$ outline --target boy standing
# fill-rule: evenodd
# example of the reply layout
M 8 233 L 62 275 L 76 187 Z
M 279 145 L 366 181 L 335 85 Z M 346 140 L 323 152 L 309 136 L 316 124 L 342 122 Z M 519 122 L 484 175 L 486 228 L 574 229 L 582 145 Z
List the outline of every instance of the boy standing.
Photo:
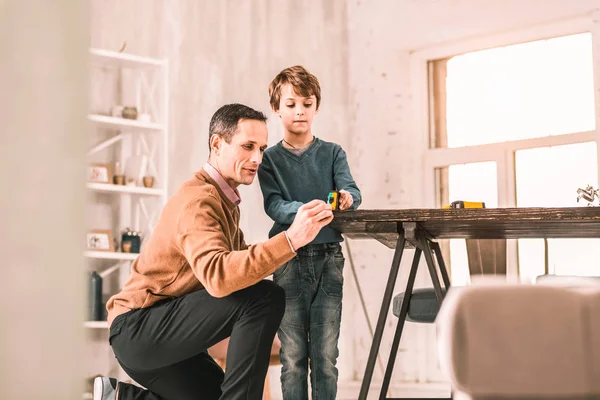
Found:
M 297 256 L 274 272 L 274 281 L 286 291 L 286 310 L 278 332 L 282 346 L 280 356 L 283 367 L 281 379 L 284 400 L 297 400 L 308 399 L 308 363 L 310 359 L 310 374 L 313 400 L 336 399 L 338 373 L 336 362 L 339 353 L 337 345 L 341 319 L 344 257 L 339 243 L 343 240 L 341 234 L 326 225 L 311 243 L 297 250 Z M 326 200 L 330 191 L 339 191 L 339 210 L 357 208 L 361 201 L 361 194 L 351 175 L 344 150 L 337 144 L 324 141 L 315 137 L 311 130 L 312 121 L 318 111 L 321 99 L 321 90 L 317 78 L 300 65 L 282 70 L 269 85 L 270 104 L 274 112 L 281 118 L 285 132 L 283 140 L 265 151 L 263 162 L 259 168 L 258 174 L 266 213 L 275 221 L 268 237 L 272 237 L 287 229 L 292 222 L 300 206 L 314 199 Z

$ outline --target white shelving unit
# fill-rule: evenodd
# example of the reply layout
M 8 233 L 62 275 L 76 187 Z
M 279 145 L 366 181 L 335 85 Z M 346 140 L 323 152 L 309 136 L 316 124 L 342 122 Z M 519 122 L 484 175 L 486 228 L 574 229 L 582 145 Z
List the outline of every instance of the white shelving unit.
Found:
M 116 260 L 128 260 L 132 261 L 136 259 L 138 255 L 137 253 L 110 252 L 96 251 L 84 251 L 84 256 L 91 259 Z
M 125 253 L 120 251 L 121 233 L 127 228 L 141 233 L 143 250 L 145 242 L 152 232 L 167 198 L 168 188 L 168 127 L 169 115 L 168 108 L 169 90 L 167 61 L 101 49 L 91 48 L 90 52 L 91 102 L 88 116 L 90 144 L 87 155 L 90 164 L 107 164 L 113 174 L 116 161 L 122 165 L 126 178 L 132 178 L 133 182 L 123 185 L 114 184 L 111 176 L 108 183 L 87 182 L 88 198 L 88 229 L 93 230 L 110 230 L 116 242 L 113 251 L 84 251 L 89 270 L 96 270 L 103 279 L 103 302 L 120 289 L 129 275 L 131 263 L 138 257 L 138 253 Z M 86 378 L 96 375 L 110 375 L 120 379 L 128 378 L 118 365 L 108 344 L 108 325 L 106 321 L 84 321 L 83 326 L 87 333 L 86 359 L 91 365 L 86 367 Z M 139 117 L 144 116 L 143 120 L 123 118 L 110 112 L 115 105 L 136 107 Z M 143 186 L 139 178 L 146 175 L 154 177 L 154 185 L 149 188 Z M 132 173 L 130 165 L 143 165 Z M 85 393 L 83 398 L 91 398 L 91 393 Z
M 88 321 L 84 322 L 84 327 L 87 328 L 104 329 L 108 329 L 108 322 L 106 321 Z
M 166 69 L 167 64 L 166 60 L 150 58 L 126 53 L 116 52 L 108 50 L 95 48 L 91 48 L 90 53 L 91 63 L 96 65 L 109 66 L 120 68 L 145 69 L 162 68 Z
M 164 196 L 164 189 L 159 189 L 147 188 L 136 186 L 129 186 L 109 184 L 97 183 L 90 183 L 88 182 L 86 187 L 90 190 L 102 192 L 108 192 L 128 194 L 135 194 L 151 196 Z
M 164 130 L 163 126 L 161 124 L 153 123 L 141 122 L 134 120 L 130 120 L 123 118 L 101 115 L 93 114 L 89 114 L 87 119 L 91 122 L 99 125 L 103 125 L 108 127 L 112 127 L 116 129 L 127 129 L 132 132 L 141 131 L 153 131 L 159 133 Z

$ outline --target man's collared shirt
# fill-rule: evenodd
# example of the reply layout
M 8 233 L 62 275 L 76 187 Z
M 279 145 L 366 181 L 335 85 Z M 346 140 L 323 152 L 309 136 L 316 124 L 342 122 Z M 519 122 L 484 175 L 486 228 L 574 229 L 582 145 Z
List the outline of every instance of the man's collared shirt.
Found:
M 241 201 L 240 195 L 238 191 L 230 186 L 221 175 L 211 164 L 207 162 L 203 168 L 209 175 L 217 184 L 221 190 L 234 205 L 239 205 Z
M 203 168 L 208 174 L 218 185 L 221 190 L 234 205 L 239 205 L 241 201 L 240 195 L 237 189 L 233 190 L 221 175 L 211 164 L 207 162 Z M 295 253 L 297 252 L 293 247 L 286 230 L 285 235 L 290 248 Z

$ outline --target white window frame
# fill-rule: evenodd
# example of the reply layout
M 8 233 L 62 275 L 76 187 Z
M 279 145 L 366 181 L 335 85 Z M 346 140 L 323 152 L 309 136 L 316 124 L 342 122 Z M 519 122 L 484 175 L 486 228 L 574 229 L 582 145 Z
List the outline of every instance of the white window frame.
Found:
M 599 10 L 594 10 L 580 16 L 542 25 L 454 42 L 411 52 L 411 95 L 412 127 L 422 153 L 423 171 L 421 192 L 416 191 L 416 195 L 422 196 L 420 203 L 426 207 L 436 208 L 437 188 L 435 184 L 435 169 L 449 165 L 493 161 L 497 166 L 498 198 L 498 207 L 516 207 L 515 151 L 521 150 L 596 141 L 598 158 L 600 157 L 600 31 Z M 595 114 L 595 130 L 575 133 L 455 148 L 429 148 L 430 125 L 430 92 L 428 72 L 428 62 L 471 52 L 521 43 L 576 34 L 591 33 L 592 38 Z M 517 240 L 508 240 L 507 245 L 507 273 L 514 278 L 518 275 Z M 598 174 L 600 178 L 600 160 Z

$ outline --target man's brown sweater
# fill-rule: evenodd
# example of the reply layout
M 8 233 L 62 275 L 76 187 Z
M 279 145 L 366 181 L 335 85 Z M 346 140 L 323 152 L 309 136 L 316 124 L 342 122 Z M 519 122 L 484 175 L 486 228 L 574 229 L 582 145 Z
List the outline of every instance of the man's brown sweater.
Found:
M 155 229 L 138 258 L 132 263 L 131 275 L 121 292 L 111 297 L 107 304 L 109 327 L 115 317 L 133 309 L 146 308 L 163 299 L 178 297 L 205 288 L 213 297 L 223 297 L 259 282 L 295 256 L 283 232 L 263 243 L 247 246 L 239 226 L 240 213 L 239 207 L 233 204 L 204 170 L 200 170 L 193 179 L 187 181 L 167 203 L 164 208 Z

